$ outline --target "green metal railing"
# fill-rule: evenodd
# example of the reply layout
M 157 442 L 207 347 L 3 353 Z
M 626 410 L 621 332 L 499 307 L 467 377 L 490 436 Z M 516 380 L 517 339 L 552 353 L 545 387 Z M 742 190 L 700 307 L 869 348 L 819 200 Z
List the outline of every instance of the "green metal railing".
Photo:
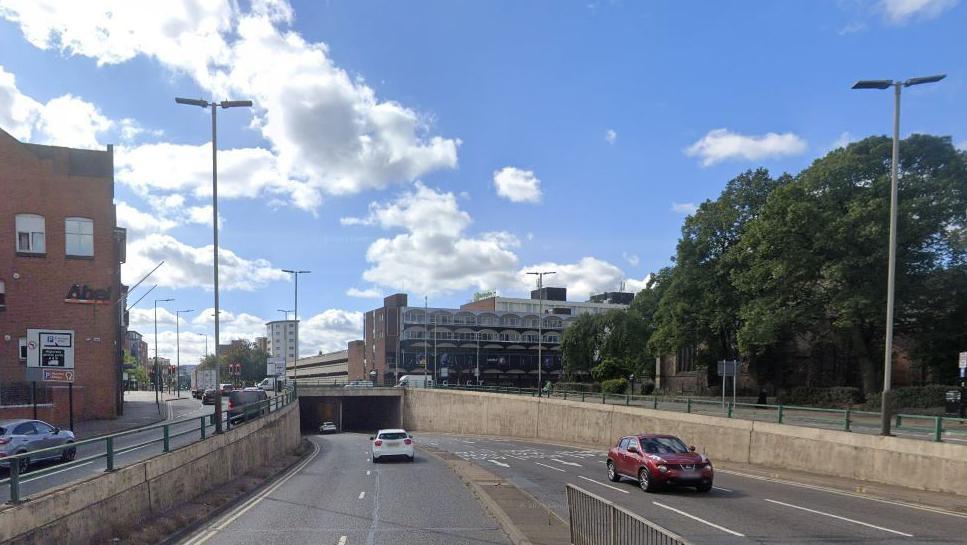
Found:
M 657 395 L 645 396 L 622 394 L 594 393 L 570 390 L 527 388 L 500 386 L 450 386 L 436 385 L 435 389 L 478 391 L 532 396 L 593 403 L 632 406 L 668 411 L 708 415 L 809 427 L 815 427 L 863 433 L 880 433 L 880 413 L 849 408 L 843 409 L 833 409 L 776 404 L 735 403 L 728 401 L 686 397 Z M 909 435 L 916 435 L 937 442 L 956 436 L 957 440 L 967 440 L 967 419 L 943 416 L 925 415 L 895 414 L 894 430 Z
M 198 440 L 204 440 L 215 433 L 209 433 L 209 428 L 216 427 L 215 414 L 210 414 L 139 428 L 79 441 L 60 446 L 26 452 L 0 458 L 0 467 L 7 466 L 9 477 L 0 480 L 0 486 L 9 485 L 9 503 L 15 504 L 22 503 L 21 484 L 54 473 L 104 460 L 104 471 L 113 472 L 119 467 L 116 462 L 119 456 L 159 443 L 163 454 L 172 451 L 172 441 L 180 437 L 196 436 Z M 276 395 L 265 400 L 244 405 L 237 409 L 229 409 L 222 412 L 222 426 L 225 431 L 276 411 L 288 405 L 298 398 L 294 388 L 281 391 Z M 29 467 L 30 460 L 52 458 L 70 459 L 63 463 L 25 472 L 25 465 Z M 121 446 L 116 444 L 117 440 L 152 431 L 153 438 Z M 98 452 L 76 459 L 78 448 L 93 446 Z

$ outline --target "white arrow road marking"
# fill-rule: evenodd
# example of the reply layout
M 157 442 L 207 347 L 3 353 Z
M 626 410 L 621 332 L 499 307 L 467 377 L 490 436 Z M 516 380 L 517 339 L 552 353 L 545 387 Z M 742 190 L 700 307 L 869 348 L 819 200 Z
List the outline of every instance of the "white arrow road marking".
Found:
M 507 468 L 511 467 L 507 464 L 491 459 L 492 460 L 487 460 L 497 465 L 503 467 Z
M 729 534 L 740 537 L 745 537 L 744 534 L 734 531 L 683 511 L 661 503 L 654 501 L 652 503 L 657 506 L 674 512 L 691 519 L 717 529 Z
M 551 458 L 551 460 L 565 465 L 573 466 L 578 467 L 582 467 L 580 464 L 566 461 L 555 458 Z
M 779 505 L 833 518 L 839 520 L 856 524 L 867 527 L 872 528 L 906 537 L 913 537 L 912 534 L 902 532 L 851 519 L 844 517 L 795 505 L 769 499 L 764 500 L 768 502 Z

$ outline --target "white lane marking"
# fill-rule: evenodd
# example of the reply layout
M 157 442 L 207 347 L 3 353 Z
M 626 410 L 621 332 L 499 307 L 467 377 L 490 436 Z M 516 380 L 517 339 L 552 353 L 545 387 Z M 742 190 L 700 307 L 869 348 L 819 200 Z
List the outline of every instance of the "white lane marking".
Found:
M 735 476 L 781 484 L 824 492 L 837 495 L 847 496 L 870 501 L 925 511 L 953 517 L 967 518 L 967 514 L 953 512 L 938 508 L 895 500 L 889 500 L 865 495 L 821 486 L 801 483 L 763 476 L 739 472 L 731 470 L 716 469 L 716 473 L 723 473 Z
M 839 520 L 856 524 L 867 527 L 876 529 L 887 532 L 906 537 L 913 537 L 912 534 L 902 532 L 875 525 L 829 513 L 816 510 L 779 501 L 768 499 L 763 499 L 767 502 L 816 514 L 825 516 Z
M 656 501 L 651 502 L 657 506 L 674 512 L 691 519 L 729 534 L 740 537 L 746 537 L 740 533 L 719 525 L 673 507 L 666 505 Z
M 280 487 L 292 477 L 297 474 L 316 458 L 320 451 L 318 445 L 312 443 L 314 449 L 312 454 L 304 461 L 284 475 L 280 480 L 260 494 L 244 503 L 232 511 L 222 517 L 218 522 L 213 524 L 208 531 L 186 541 L 181 545 L 201 545 L 210 539 L 223 529 Z
M 487 461 L 489 461 L 494 464 L 502 467 L 509 468 L 510 466 L 511 465 L 507 464 L 491 459 Z
M 361 491 L 358 497 L 359 501 L 360 500 L 364 499 L 365 495 L 365 491 Z
M 600 482 L 590 478 L 578 475 L 577 477 L 585 480 L 611 489 L 623 493 L 628 494 L 629 492 L 625 490 L 606 484 Z
M 565 472 L 565 470 L 560 468 L 555 467 L 545 464 L 538 462 L 534 462 L 535 464 L 557 471 L 561 472 Z
M 555 458 L 550 458 L 551 460 L 562 464 L 571 466 L 582 467 L 580 464 L 566 461 Z
M 713 489 L 728 493 L 732 493 L 734 491 L 733 490 L 716 486 L 712 486 Z
M 367 470 L 366 473 L 367 476 L 371 475 L 371 471 L 369 470 Z
M 347 535 L 346 537 L 345 535 L 340 537 L 337 543 L 337 545 L 345 545 L 347 541 Z

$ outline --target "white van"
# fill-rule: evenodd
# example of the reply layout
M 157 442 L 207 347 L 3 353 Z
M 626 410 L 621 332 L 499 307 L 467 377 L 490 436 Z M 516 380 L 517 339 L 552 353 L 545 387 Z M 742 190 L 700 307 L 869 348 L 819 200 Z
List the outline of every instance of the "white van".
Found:
M 426 375 L 402 375 L 399 380 L 398 387 L 421 388 L 429 388 L 433 387 L 434 383 L 432 376 Z

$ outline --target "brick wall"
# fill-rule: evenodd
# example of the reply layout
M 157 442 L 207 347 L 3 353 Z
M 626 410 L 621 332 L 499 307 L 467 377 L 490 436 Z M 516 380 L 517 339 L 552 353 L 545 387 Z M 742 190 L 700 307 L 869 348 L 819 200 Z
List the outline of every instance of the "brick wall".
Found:
M 65 303 L 65 296 L 73 284 L 87 285 L 93 289 L 111 289 L 111 304 L 118 296 L 120 288 L 119 268 L 114 233 L 116 222 L 113 200 L 112 150 L 97 152 L 42 146 L 25 146 L 0 130 L 0 222 L 0 279 L 6 286 L 6 309 L 0 311 L 0 383 L 25 382 L 25 362 L 19 359 L 18 338 L 25 336 L 28 328 L 70 329 L 75 331 L 75 420 L 116 416 L 118 327 L 117 307 L 112 304 L 99 305 Z M 45 217 L 45 255 L 25 257 L 16 254 L 15 215 L 24 213 L 37 214 Z M 65 255 L 65 220 L 68 216 L 93 219 L 93 258 L 72 258 Z M 60 424 L 67 420 L 66 397 L 55 397 L 54 407 L 47 410 L 46 417 Z M 23 416 L 20 409 L 0 409 L 0 417 Z

